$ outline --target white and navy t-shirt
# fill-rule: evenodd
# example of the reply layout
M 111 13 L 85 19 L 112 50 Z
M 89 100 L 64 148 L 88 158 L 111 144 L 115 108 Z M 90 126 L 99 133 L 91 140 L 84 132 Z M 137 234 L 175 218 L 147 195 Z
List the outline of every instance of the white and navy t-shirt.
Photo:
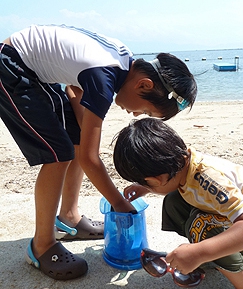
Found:
M 25 64 L 36 73 L 40 81 L 47 83 L 62 83 L 68 85 L 73 85 L 82 88 L 84 92 L 81 104 L 103 119 L 113 100 L 114 93 L 118 92 L 126 77 L 133 60 L 131 51 L 122 43 L 119 40 L 111 38 L 83 29 L 72 27 L 68 27 L 64 25 L 58 26 L 51 25 L 45 26 L 32 25 L 28 28 L 22 30 L 11 35 L 11 43 L 18 52 Z

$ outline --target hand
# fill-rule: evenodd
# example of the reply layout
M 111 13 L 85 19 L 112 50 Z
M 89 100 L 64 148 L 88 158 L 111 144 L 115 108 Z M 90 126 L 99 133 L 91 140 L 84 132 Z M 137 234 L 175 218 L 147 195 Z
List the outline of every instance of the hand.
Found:
M 78 87 L 72 85 L 68 85 L 65 87 L 65 91 L 69 99 L 70 100 L 74 98 L 76 98 L 78 102 L 79 103 L 80 103 L 83 95 L 83 90 Z
M 127 199 L 123 198 L 122 201 L 121 201 L 115 205 L 112 205 L 112 209 L 117 212 L 126 213 L 133 211 L 137 211 L 136 210 L 134 207 Z
M 166 263 L 170 263 L 170 267 L 178 269 L 181 273 L 185 275 L 191 272 L 200 266 L 200 265 L 205 262 L 203 261 L 198 249 L 197 244 L 183 244 L 171 252 L 167 254 L 166 259 Z
M 145 196 L 149 191 L 149 189 L 138 184 L 135 183 L 129 186 L 124 189 L 124 197 L 130 202 L 131 202 L 136 199 L 140 197 Z

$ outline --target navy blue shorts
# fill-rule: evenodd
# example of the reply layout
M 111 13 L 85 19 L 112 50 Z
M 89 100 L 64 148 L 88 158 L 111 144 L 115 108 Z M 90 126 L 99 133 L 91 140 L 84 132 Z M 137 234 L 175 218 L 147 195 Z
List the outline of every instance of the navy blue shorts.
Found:
M 39 164 L 68 161 L 74 159 L 74 144 L 79 144 L 80 140 L 80 130 L 73 111 L 67 97 L 60 84 L 49 84 L 40 82 L 35 73 L 26 66 L 15 49 L 13 47 L 0 43 L 0 116 L 24 155 L 31 166 Z

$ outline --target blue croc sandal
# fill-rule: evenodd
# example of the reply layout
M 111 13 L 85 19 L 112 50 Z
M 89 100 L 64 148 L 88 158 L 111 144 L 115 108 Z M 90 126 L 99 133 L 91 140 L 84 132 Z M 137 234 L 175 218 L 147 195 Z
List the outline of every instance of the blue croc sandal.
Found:
M 93 221 L 89 219 L 83 215 L 81 219 L 78 224 L 74 227 L 70 227 L 68 226 L 64 223 L 59 220 L 58 216 L 56 217 L 55 224 L 55 236 L 57 240 L 90 240 L 103 239 L 104 237 L 104 222 L 98 221 Z
M 41 256 L 37 260 L 32 251 L 32 246 L 33 238 L 30 242 L 26 252 L 25 258 L 28 263 L 33 266 L 37 268 L 45 274 L 54 279 L 59 280 L 67 280 L 74 279 L 80 277 L 86 273 L 88 269 L 88 266 L 85 260 L 68 251 L 63 245 L 59 242 L 54 245 L 49 249 Z

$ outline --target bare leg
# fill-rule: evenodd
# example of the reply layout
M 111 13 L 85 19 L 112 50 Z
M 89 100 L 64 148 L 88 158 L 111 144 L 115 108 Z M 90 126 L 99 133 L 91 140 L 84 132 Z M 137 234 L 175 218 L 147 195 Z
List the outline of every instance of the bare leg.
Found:
M 61 207 L 59 215 L 59 219 L 69 226 L 76 226 L 80 220 L 81 218 L 80 214 L 78 210 L 78 201 L 79 195 L 84 173 L 80 165 L 78 156 L 78 152 L 79 146 L 75 146 L 75 159 L 72 160 L 69 166 L 67 171 L 63 189 Z
M 231 272 L 218 268 L 217 267 L 218 271 L 219 271 L 231 282 L 236 289 L 242 289 L 243 279 L 243 271 L 235 273 Z
M 44 164 L 41 169 L 38 176 L 36 181 L 35 192 L 36 218 L 36 230 L 33 242 L 33 252 L 36 258 L 40 257 L 44 253 L 51 247 L 56 243 L 54 232 L 54 225 L 56 213 L 60 198 L 63 186 L 63 182 L 68 166 L 70 162 L 60 162 L 58 163 Z

